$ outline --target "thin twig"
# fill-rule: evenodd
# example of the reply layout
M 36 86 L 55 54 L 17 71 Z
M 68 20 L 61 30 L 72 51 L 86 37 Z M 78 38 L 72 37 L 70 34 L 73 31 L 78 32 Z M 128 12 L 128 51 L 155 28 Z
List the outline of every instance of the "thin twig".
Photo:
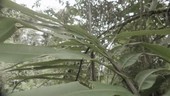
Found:
M 81 70 L 82 68 L 83 60 L 84 59 L 80 60 L 79 70 L 78 71 L 75 81 L 78 81 L 78 79 L 80 75 Z
M 17 86 L 23 82 L 24 81 L 28 79 L 24 79 L 20 81 L 13 87 L 13 88 L 11 92 L 12 93 L 13 93 Z
M 80 60 L 79 68 L 77 73 L 75 81 L 78 81 L 81 70 L 82 68 L 83 60 L 84 59 Z M 89 46 L 84 53 L 85 54 L 87 54 L 90 48 Z

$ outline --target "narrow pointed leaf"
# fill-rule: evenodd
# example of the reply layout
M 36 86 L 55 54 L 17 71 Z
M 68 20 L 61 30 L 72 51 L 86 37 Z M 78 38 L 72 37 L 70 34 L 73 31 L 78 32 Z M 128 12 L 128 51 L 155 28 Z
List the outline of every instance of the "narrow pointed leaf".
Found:
M 164 96 L 170 96 L 170 89 L 163 95 Z
M 1 0 L 0 2 L 2 7 L 5 7 L 20 11 L 25 14 L 29 16 L 33 17 L 42 21 L 44 21 L 48 22 L 49 20 L 49 23 L 53 23 L 50 21 L 54 21 L 59 23 L 59 20 L 56 19 L 47 15 L 35 12 L 25 7 L 13 2 L 10 0 Z M 42 19 L 43 18 L 45 19 Z
M 165 73 L 167 74 L 163 75 L 162 74 L 158 76 L 157 77 L 155 82 L 153 86 L 148 89 L 144 90 L 143 90 L 141 94 L 143 95 L 141 96 L 147 96 L 152 93 L 156 91 L 154 90 L 159 90 L 161 87 L 165 82 L 167 80 L 170 78 L 170 74 Z M 169 71 L 169 70 L 168 69 L 168 71 Z M 168 94 L 168 96 L 169 96 L 169 95 Z
M 80 27 L 78 26 L 71 26 L 65 25 L 64 27 L 69 31 L 73 33 L 81 36 L 86 38 L 90 41 L 95 44 L 99 44 L 99 42 L 97 38 L 86 31 Z
M 64 96 L 115 96 L 113 95 L 118 96 L 133 96 L 133 94 L 124 88 L 120 86 L 114 86 L 100 83 L 96 82 L 93 82 L 92 85 L 92 89 L 88 90 L 86 90 L 76 91 L 69 94 L 63 95 Z
M 74 74 L 72 73 L 67 74 L 65 73 L 50 73 L 48 74 L 42 74 L 38 75 L 26 76 L 19 76 L 12 78 L 9 79 L 12 80 L 22 80 L 35 79 L 53 79 L 56 80 L 54 79 L 59 80 L 66 81 L 63 79 L 66 79 L 66 78 L 62 78 L 67 75 L 68 76 L 76 76 L 75 72 Z M 67 78 L 67 82 L 69 80 L 70 81 L 74 81 L 70 78 L 71 79 Z
M 161 35 L 165 35 L 170 34 L 170 28 L 165 28 L 167 29 L 155 30 L 143 30 L 139 31 L 127 32 L 123 32 L 117 35 L 116 38 L 118 39 L 125 38 L 133 36 L 137 36 L 150 35 L 156 35 L 154 34 Z
M 56 52 L 56 50 L 52 48 L 46 47 L 38 47 L 25 45 L 15 44 L 0 44 L 0 61 L 7 62 L 19 62 L 32 58 L 45 54 L 51 54 L 55 52 Z
M 8 18 L 0 17 L 0 42 L 2 42 L 9 38 L 16 30 L 17 28 L 16 29 L 15 24 L 16 22 L 12 19 Z
M 122 65 L 122 67 L 125 67 L 123 68 L 133 65 L 138 59 L 140 55 L 141 57 L 141 53 L 129 53 L 131 54 L 126 54 L 122 57 L 119 59 L 121 60 L 119 60 Z
M 142 43 L 143 46 L 149 49 L 154 53 L 160 56 L 166 60 L 170 62 L 170 48 L 169 48 L 155 44 Z
M 70 50 L 62 49 L 55 49 L 50 47 L 38 46 L 32 46 L 16 44 L 0 44 L 0 61 L 7 62 L 19 62 L 31 59 L 42 55 L 46 55 L 54 57 L 57 59 L 74 59 L 72 60 L 77 59 L 75 60 L 80 59 L 86 59 L 91 60 L 89 59 L 91 58 L 86 55 L 80 52 Z
M 71 83 L 63 84 L 56 86 L 47 87 L 35 89 L 27 91 L 15 93 L 8 95 L 11 96 L 115 96 L 113 95 L 118 96 L 134 96 L 134 95 L 124 88 L 119 86 L 115 86 L 102 84 L 100 83 L 91 85 L 94 86 L 92 89 L 90 89 L 84 86 L 77 82 L 73 82 Z
M 73 59 L 75 60 L 67 59 L 56 59 L 54 60 L 44 61 L 31 63 L 23 64 L 19 66 L 19 68 L 32 66 L 33 67 L 40 66 L 53 65 L 57 65 L 61 63 L 68 62 L 75 62 L 80 60 L 82 59 Z
M 20 68 L 16 68 L 9 70 L 12 71 L 16 71 L 29 70 L 37 70 L 50 69 L 55 69 L 59 68 L 62 69 L 60 68 L 70 69 L 68 68 L 74 69 L 78 69 L 78 67 L 74 65 L 57 65 L 49 66 L 51 65 L 47 66 L 44 66 L 34 67 L 22 68 L 24 67 Z
M 93 88 L 94 89 L 110 89 L 114 91 L 118 92 L 122 93 L 120 92 L 127 93 L 127 95 L 130 94 L 132 95 L 132 93 L 125 88 L 121 86 L 115 85 L 101 84 L 103 83 L 97 82 L 92 82 Z
M 21 92 L 14 93 L 12 94 L 7 95 L 9 96 L 64 96 L 64 94 L 68 94 L 73 92 L 75 91 L 88 90 L 88 88 L 82 85 L 77 82 L 73 82 L 71 83 L 63 84 L 51 86 L 50 87 L 46 87 L 35 89 L 30 90 Z
M 82 43 L 75 39 L 71 39 L 68 41 L 66 41 L 58 45 L 59 46 L 72 46 L 77 45 L 75 46 L 80 45 L 84 45 Z
M 155 83 L 156 79 L 157 76 L 152 74 L 159 71 L 167 70 L 162 68 L 161 68 L 159 69 L 150 69 L 142 71 L 136 75 L 135 80 L 137 82 L 138 86 L 138 90 L 142 90 L 147 89 L 151 87 L 153 87 L 151 86 Z

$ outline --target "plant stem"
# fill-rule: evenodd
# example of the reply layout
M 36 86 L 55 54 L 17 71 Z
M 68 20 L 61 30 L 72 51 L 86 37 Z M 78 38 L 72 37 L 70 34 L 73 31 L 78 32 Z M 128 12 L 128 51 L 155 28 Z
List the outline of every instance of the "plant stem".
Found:
M 136 96 L 140 96 L 140 95 L 137 89 L 134 84 L 133 80 L 132 80 L 129 78 L 128 77 L 121 69 L 122 69 L 119 65 L 114 62 L 111 58 L 107 58 L 111 63 L 115 69 L 115 72 L 125 81 L 126 85 L 131 92 Z M 109 57 L 109 56 L 108 55 L 108 57 Z

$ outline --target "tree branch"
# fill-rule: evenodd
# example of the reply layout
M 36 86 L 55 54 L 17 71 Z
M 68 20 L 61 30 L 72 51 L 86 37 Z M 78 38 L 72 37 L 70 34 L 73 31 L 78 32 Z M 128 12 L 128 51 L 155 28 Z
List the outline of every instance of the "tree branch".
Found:
M 105 34 L 111 30 L 112 30 L 118 27 L 122 27 L 128 24 L 129 23 L 130 23 L 135 20 L 139 19 L 141 16 L 144 17 L 148 17 L 153 15 L 165 13 L 169 10 L 170 10 L 170 8 L 165 8 L 167 9 L 159 9 L 155 11 L 144 12 L 143 14 L 137 14 L 136 16 L 136 14 L 123 22 L 123 23 L 116 25 L 115 25 L 111 27 L 107 30 L 102 33 L 99 37 L 100 37 Z

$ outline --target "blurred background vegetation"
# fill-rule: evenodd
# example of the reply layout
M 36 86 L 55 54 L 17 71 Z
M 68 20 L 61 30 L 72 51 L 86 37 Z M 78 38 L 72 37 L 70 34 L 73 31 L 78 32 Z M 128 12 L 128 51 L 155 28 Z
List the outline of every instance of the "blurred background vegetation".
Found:
M 21 12 L 13 9 L 5 8 L 1 9 L 1 15 L 6 17 L 15 18 L 19 20 L 22 20 L 27 23 L 33 23 L 32 25 L 38 26 L 41 30 L 38 31 L 34 29 L 28 28 L 24 28 L 21 24 L 17 24 L 17 30 L 11 37 L 4 41 L 5 43 L 16 44 L 21 44 L 35 46 L 47 46 L 59 48 L 64 48 L 78 51 L 87 54 L 90 58 L 84 57 L 86 59 L 81 61 L 79 55 L 72 55 L 72 58 L 78 58 L 76 59 L 69 59 L 61 60 L 56 61 L 59 65 L 51 66 L 54 62 L 49 62 L 57 59 L 53 56 L 41 56 L 37 58 L 34 58 L 28 61 L 13 63 L 7 63 L 2 61 L 0 65 L 2 69 L 9 68 L 3 74 L 5 90 L 10 93 L 11 92 L 21 91 L 39 87 L 46 86 L 74 81 L 79 78 L 80 81 L 100 81 L 100 82 L 112 85 L 122 85 L 123 79 L 113 71 L 114 69 L 111 64 L 113 62 L 117 62 L 121 64 L 123 70 L 130 78 L 134 78 L 140 72 L 147 69 L 170 68 L 169 62 L 167 58 L 163 57 L 160 52 L 155 52 L 151 53 L 153 48 L 146 48 L 137 44 L 143 42 L 151 44 L 157 44 L 169 48 L 170 40 L 169 32 L 170 20 L 170 1 L 166 0 L 74 0 L 76 1 L 68 0 L 57 0 L 53 3 L 54 7 L 43 7 L 43 2 L 49 3 L 52 1 L 42 0 L 35 0 L 31 6 L 26 4 L 20 4 L 23 6 L 30 8 L 39 13 L 42 13 L 57 19 L 64 25 L 77 25 L 86 30 L 93 36 L 97 38 L 103 49 L 108 53 L 107 55 L 115 59 L 109 60 L 105 54 L 103 54 L 88 46 L 98 46 L 96 45 L 92 45 L 91 41 L 86 40 L 83 36 L 77 35 L 73 36 L 64 32 L 60 34 L 55 33 L 54 31 L 61 32 L 57 29 L 53 30 L 56 27 L 54 23 L 48 24 L 48 20 L 44 23 Z M 165 81 L 161 82 L 161 86 L 154 91 L 152 96 L 160 96 L 165 93 L 170 85 L 169 81 L 169 74 L 168 77 Z M 65 51 L 63 57 L 67 56 L 70 52 Z M 71 38 L 75 38 L 80 41 L 77 41 Z M 161 76 L 160 74 L 164 74 L 164 71 L 158 75 Z M 13 1 L 19 3 L 19 0 Z M 150 46 L 156 48 L 158 46 Z M 57 26 L 59 29 L 62 26 Z M 163 51 L 163 49 L 159 49 L 161 50 L 156 51 Z M 81 71 L 79 74 L 80 68 L 81 66 Z M 16 66 L 11 68 L 12 65 Z M 121 33 L 125 34 L 117 35 Z M 79 29 L 74 28 L 79 31 Z M 44 66 L 39 66 L 41 64 Z M 156 34 L 153 32 L 157 32 Z M 153 54 L 156 53 L 157 55 Z

